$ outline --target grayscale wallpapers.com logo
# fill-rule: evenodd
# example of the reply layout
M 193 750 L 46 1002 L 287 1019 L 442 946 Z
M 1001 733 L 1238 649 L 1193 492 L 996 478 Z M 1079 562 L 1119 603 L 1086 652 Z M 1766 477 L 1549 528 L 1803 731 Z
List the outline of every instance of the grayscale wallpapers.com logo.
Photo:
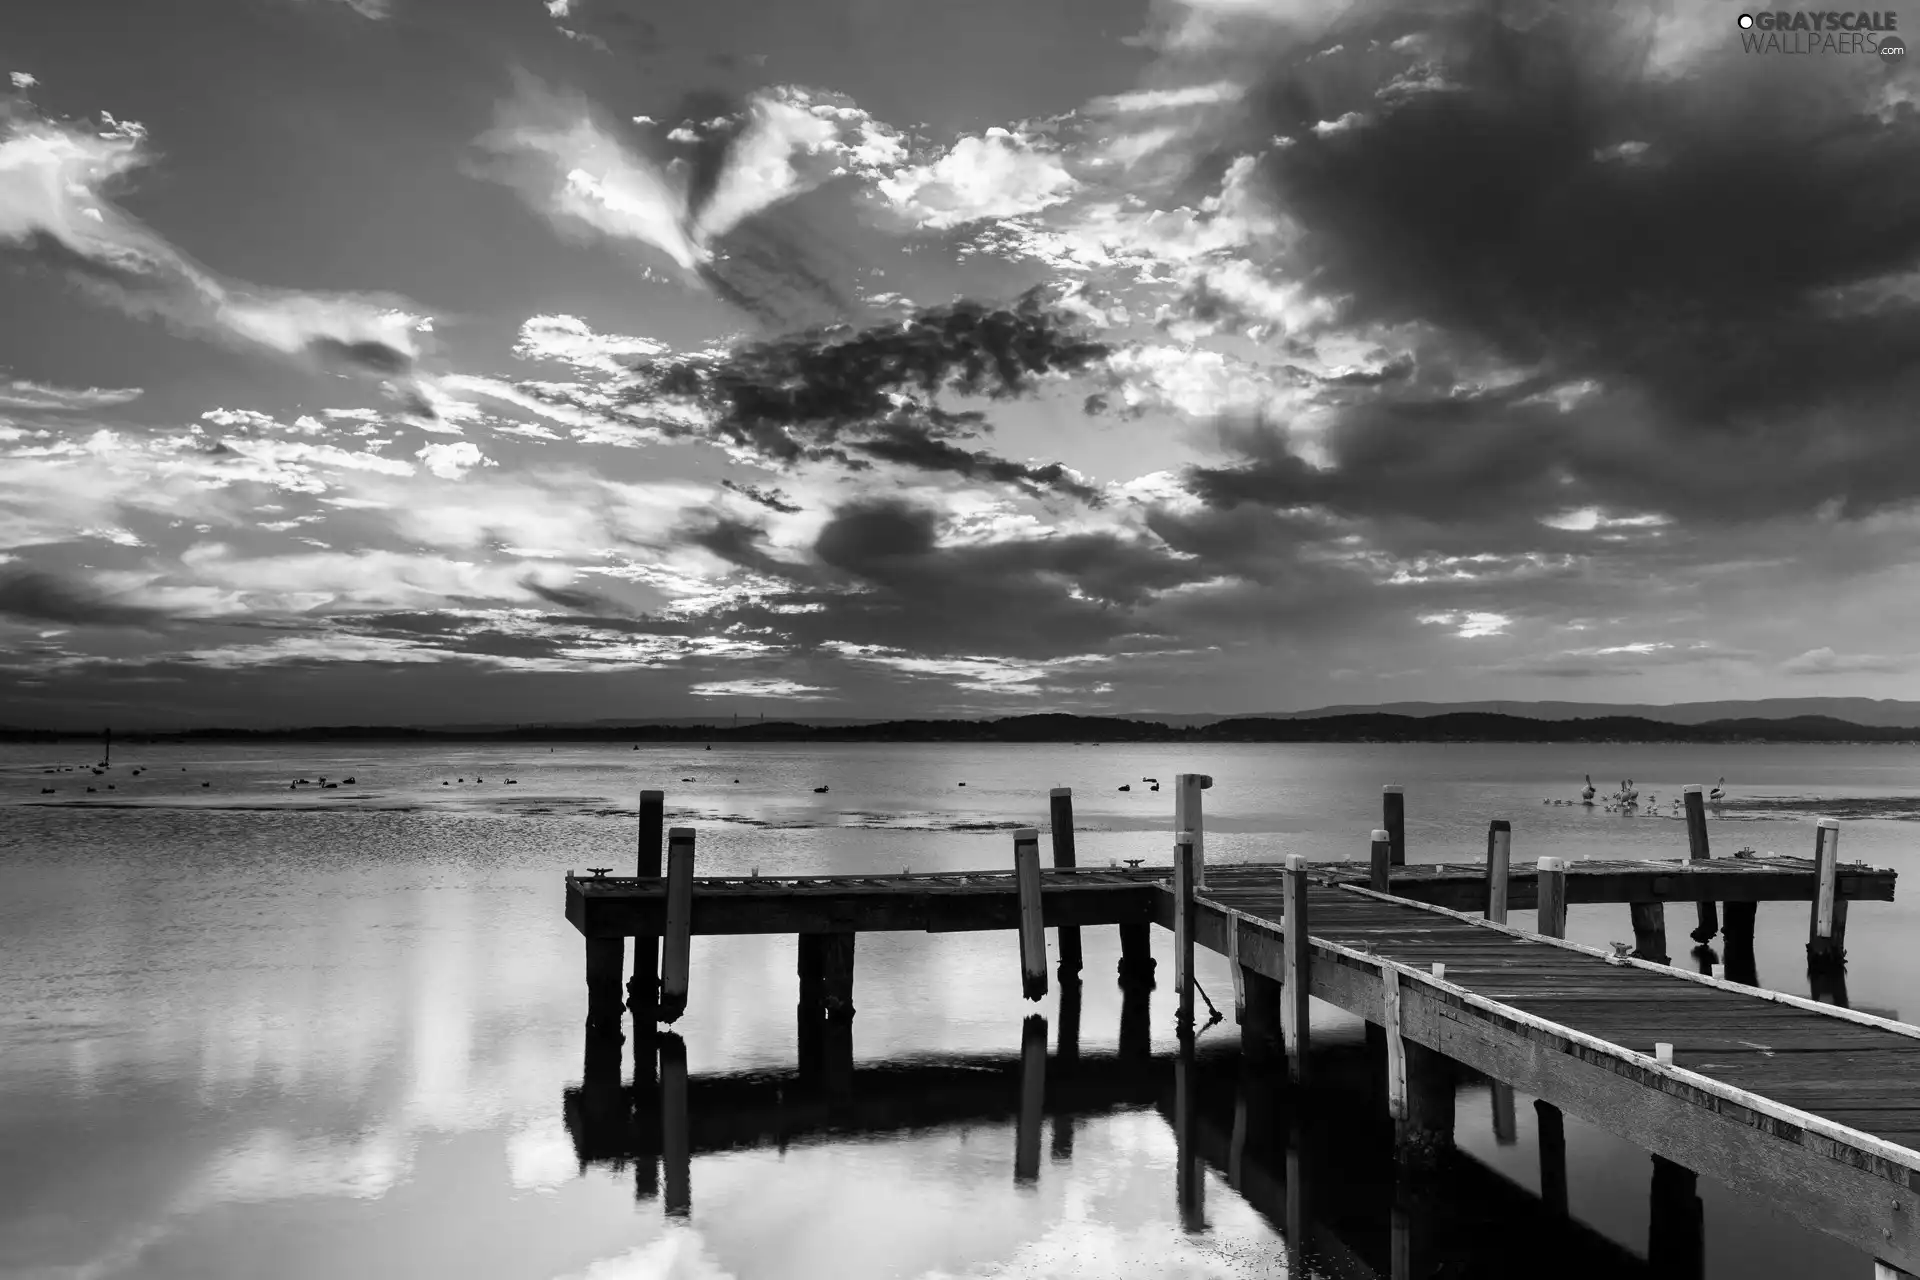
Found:
M 1906 57 L 1906 44 L 1897 33 L 1898 15 L 1892 11 L 1811 11 L 1793 10 L 1739 14 L 1737 21 L 1745 51 L 1758 54 L 1849 54 L 1867 56 L 1888 64 L 1897 64 Z

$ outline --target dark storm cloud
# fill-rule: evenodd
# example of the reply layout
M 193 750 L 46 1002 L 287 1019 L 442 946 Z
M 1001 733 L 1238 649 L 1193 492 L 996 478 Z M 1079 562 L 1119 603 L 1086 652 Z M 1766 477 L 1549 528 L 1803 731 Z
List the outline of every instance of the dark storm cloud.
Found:
M 1421 326 L 1428 334 L 1417 371 L 1325 389 L 1334 416 L 1318 437 L 1334 467 L 1315 470 L 1287 455 L 1291 423 L 1231 431 L 1246 465 L 1196 469 L 1193 486 L 1208 502 L 1322 503 L 1342 514 L 1483 523 L 1587 504 L 1667 511 L 1684 519 L 1748 520 L 1837 501 L 1852 515 L 1920 496 L 1920 450 L 1908 409 L 1920 389 L 1920 302 L 1908 278 L 1920 255 L 1920 112 L 1882 105 L 1886 69 L 1851 58 L 1768 59 L 1741 54 L 1732 28 L 1682 75 L 1652 65 L 1664 52 L 1646 7 L 1516 4 L 1366 15 L 1289 54 L 1255 93 L 1247 136 L 1288 138 L 1262 162 L 1269 192 L 1301 231 L 1287 273 L 1345 301 L 1347 322 Z M 1519 386 L 1487 390 L 1487 357 L 1529 374 Z
M 1004 480 L 1092 499 L 1093 492 L 1061 467 L 1015 463 L 990 453 L 960 449 L 950 442 L 992 430 L 982 410 L 950 410 L 938 402 L 942 393 L 1008 399 L 1030 392 L 1042 377 L 1087 370 L 1106 358 L 1108 348 L 1085 337 L 1068 317 L 1050 309 L 1036 290 L 1009 306 L 994 308 L 968 301 L 920 311 L 908 320 L 853 331 L 844 327 L 737 346 L 722 356 L 677 357 L 644 362 L 635 369 L 639 386 L 628 395 L 636 404 L 665 399 L 693 399 L 711 411 L 716 435 L 778 464 L 812 461 L 852 462 L 855 451 L 924 470 Z
M 547 586 L 530 577 L 521 580 L 520 585 L 531 594 L 559 607 L 577 612 L 611 613 L 616 614 L 623 612 L 622 606 L 604 594 L 576 588 Z
M 323 365 L 384 378 L 398 377 L 411 371 L 414 362 L 412 356 L 386 343 L 370 340 L 348 342 L 322 336 L 310 342 L 309 349 Z
M 765 629 L 803 645 L 830 642 L 884 646 L 932 656 L 995 656 L 1041 658 L 1100 650 L 1153 631 L 1140 617 L 1159 592 L 1210 577 L 1207 567 L 1171 554 L 1147 539 L 1106 532 L 942 546 L 938 513 L 897 501 L 856 502 L 840 508 L 819 534 L 813 549 L 825 582 L 713 613 L 710 623 Z
M 36 622 L 47 622 L 67 625 L 151 628 L 167 616 L 159 610 L 120 603 L 87 585 L 43 571 L 22 567 L 0 568 L 0 615 Z

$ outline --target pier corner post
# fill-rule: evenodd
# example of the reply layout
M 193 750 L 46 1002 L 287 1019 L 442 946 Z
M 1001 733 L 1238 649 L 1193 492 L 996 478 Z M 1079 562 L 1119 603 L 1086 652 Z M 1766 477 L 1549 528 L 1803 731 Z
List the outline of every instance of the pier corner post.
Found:
M 1545 936 L 1564 939 L 1566 932 L 1566 860 L 1555 857 L 1540 857 L 1537 863 L 1538 904 L 1536 932 Z
M 1070 787 L 1056 787 L 1049 790 L 1050 826 L 1053 866 L 1057 869 L 1071 869 L 1077 866 L 1073 821 L 1072 795 Z M 1081 931 L 1078 926 L 1059 926 L 1058 931 L 1059 959 L 1056 972 L 1062 984 L 1078 981 L 1082 968 L 1082 948 Z
M 1384 829 L 1374 829 L 1370 835 L 1370 846 L 1369 887 L 1376 892 L 1387 893 L 1391 891 L 1391 877 L 1392 855 L 1390 833 Z
M 1404 787 L 1398 784 L 1390 784 L 1383 787 L 1383 819 L 1382 826 L 1388 833 L 1391 848 L 1390 865 L 1395 866 L 1405 865 L 1406 857 Z
M 1663 901 L 1630 902 L 1629 907 L 1630 921 L 1634 936 L 1634 956 L 1654 963 L 1667 964 L 1670 960 L 1666 945 L 1666 926 Z M 1728 904 L 1729 925 L 1732 919 L 1732 907 L 1739 904 Z
M 643 1028 L 650 1032 L 658 1024 L 659 978 L 659 937 L 643 934 L 635 936 L 633 969 L 628 985 L 628 1005 L 638 1035 Z M 663 875 L 664 828 L 664 791 L 649 789 L 640 792 L 636 866 L 635 875 L 643 879 L 657 879 Z
M 1816 886 L 1811 909 L 1807 955 L 1810 967 L 1835 968 L 1844 964 L 1845 946 L 1846 900 L 1838 895 L 1838 847 L 1841 825 L 1833 818 L 1822 818 L 1817 821 L 1815 854 Z
M 1286 857 L 1283 884 L 1283 970 L 1281 1012 L 1282 1031 L 1292 1080 L 1297 1086 L 1309 1083 L 1310 1000 L 1311 954 L 1309 934 L 1307 860 L 1304 855 L 1289 853 Z
M 667 833 L 667 878 L 665 935 L 662 946 L 662 971 L 658 1014 L 660 1021 L 670 1024 L 676 1021 L 686 1012 L 690 977 L 690 947 L 695 855 L 695 832 L 693 828 L 675 827 Z
M 1485 919 L 1495 923 L 1506 924 L 1511 840 L 1511 824 L 1508 820 L 1494 819 L 1489 823 L 1488 842 Z
M 1176 834 L 1190 832 L 1195 852 L 1195 889 L 1205 889 L 1204 829 L 1202 792 L 1213 785 L 1211 775 L 1183 773 L 1175 777 L 1175 815 L 1174 826 Z
M 1701 862 L 1710 860 L 1711 856 L 1703 791 L 1701 784 L 1686 784 L 1683 788 L 1683 803 L 1688 837 L 1690 861 Z M 1719 931 L 1717 904 L 1710 900 L 1698 902 L 1697 926 L 1691 933 L 1692 939 L 1702 945 L 1708 944 Z
M 1018 938 L 1021 961 L 1023 997 L 1031 1002 L 1042 999 L 1048 992 L 1043 896 L 1038 847 L 1039 834 L 1036 828 L 1024 827 L 1014 831 L 1014 865 L 1018 904 Z
M 1194 832 L 1182 831 L 1176 835 L 1174 867 L 1174 940 L 1178 1030 L 1183 1041 L 1194 1034 L 1194 937 L 1195 913 L 1194 900 L 1198 855 Z

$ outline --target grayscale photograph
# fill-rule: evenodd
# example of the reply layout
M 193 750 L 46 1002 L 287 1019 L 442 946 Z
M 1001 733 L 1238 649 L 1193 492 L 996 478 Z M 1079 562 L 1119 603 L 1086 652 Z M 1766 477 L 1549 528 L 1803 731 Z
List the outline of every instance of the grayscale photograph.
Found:
M 1716 0 L 0 0 L 0 1280 L 1917 1280 L 1920 1265 L 1920 910 L 1920 544 L 1920 11 L 1762 9 Z

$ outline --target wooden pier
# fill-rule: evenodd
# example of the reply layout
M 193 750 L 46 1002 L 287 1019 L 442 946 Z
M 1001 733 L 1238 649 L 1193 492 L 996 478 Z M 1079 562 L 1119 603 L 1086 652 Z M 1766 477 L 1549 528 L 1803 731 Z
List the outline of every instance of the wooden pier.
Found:
M 1646 1148 L 1676 1187 L 1703 1173 L 1770 1201 L 1872 1256 L 1889 1278 L 1920 1270 L 1920 1028 L 1750 986 L 1754 905 L 1763 900 L 1809 903 L 1809 971 L 1835 975 L 1843 965 L 1847 903 L 1893 899 L 1894 872 L 1838 862 L 1839 824 L 1822 819 L 1813 858 L 1710 857 L 1698 791 L 1688 793 L 1688 855 L 1673 861 L 1524 859 L 1510 866 L 1511 828 L 1490 827 L 1487 856 L 1433 864 L 1404 864 L 1404 837 L 1375 831 L 1370 860 L 1204 865 L 1196 833 L 1177 832 L 1172 867 L 1100 867 L 1072 844 L 1069 802 L 1062 859 L 1062 805 L 1053 797 L 1055 867 L 1038 868 L 1036 830 L 1014 832 L 1013 867 L 975 872 L 821 877 L 694 877 L 693 832 L 675 828 L 667 876 L 647 864 L 646 816 L 663 812 L 655 792 L 643 800 L 642 877 L 567 876 L 566 915 L 586 938 L 590 1037 L 618 1027 L 623 938 L 639 938 L 634 1013 L 643 1029 L 686 1008 L 686 945 L 692 934 L 798 933 L 802 1059 L 814 1054 L 831 1079 L 850 1080 L 854 940 L 864 930 L 1014 930 L 1025 995 L 1046 992 L 1042 930 L 1119 926 L 1123 990 L 1152 987 L 1151 926 L 1172 930 L 1183 1033 L 1191 1040 L 1192 951 L 1205 946 L 1233 964 L 1243 1046 L 1249 1062 L 1281 1065 L 1295 1086 L 1312 1086 L 1308 995 L 1366 1019 L 1384 1062 L 1385 1102 L 1401 1161 L 1415 1167 L 1451 1151 L 1457 1078 L 1463 1067 L 1542 1100 L 1543 1130 L 1571 1113 Z M 1713 939 L 1725 903 L 1727 964 L 1721 973 L 1693 973 L 1667 964 L 1664 903 L 1697 903 L 1696 942 Z M 1596 950 L 1563 940 L 1566 904 L 1625 904 L 1631 941 Z M 655 937 L 668 961 L 658 1006 L 641 987 Z M 1537 911 L 1535 931 L 1504 924 L 1508 909 Z M 1078 954 L 1071 972 L 1062 964 L 1063 1002 L 1078 983 Z M 1197 824 L 1200 788 L 1178 785 Z M 1405 801 L 1396 788 L 1385 793 L 1388 820 Z

